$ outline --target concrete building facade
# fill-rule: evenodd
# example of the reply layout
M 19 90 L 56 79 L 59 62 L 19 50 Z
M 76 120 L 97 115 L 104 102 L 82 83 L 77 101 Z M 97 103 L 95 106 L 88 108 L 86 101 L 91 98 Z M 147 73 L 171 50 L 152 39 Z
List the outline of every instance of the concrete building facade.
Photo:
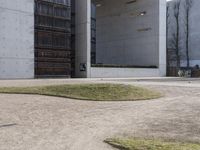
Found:
M 50 42 L 56 43 L 57 47 L 48 47 L 36 48 L 36 28 L 36 15 L 35 2 L 43 3 L 44 0 L 5 0 L 7 1 L 0 0 L 0 79 L 11 78 L 32 78 L 37 77 L 37 71 L 38 59 L 43 72 L 45 67 L 44 77 L 63 76 L 70 76 L 87 78 L 102 77 L 119 77 L 152 76 L 166 76 L 166 0 L 111 0 L 77 0 L 72 3 L 68 0 L 63 0 L 63 2 L 56 0 L 47 0 L 48 4 L 54 3 L 52 10 L 55 12 L 58 18 L 54 18 L 53 25 L 48 28 L 44 28 L 45 32 L 50 29 L 52 33 Z M 65 7 L 75 11 L 71 15 L 70 21 L 75 23 L 71 28 L 69 32 L 62 30 L 57 31 L 57 25 L 54 31 L 56 19 L 64 16 L 55 10 L 62 5 L 62 11 Z M 67 44 L 60 41 L 63 39 L 54 39 L 58 32 L 68 35 L 70 34 L 74 42 L 71 42 L 70 49 L 66 47 L 60 47 Z M 45 43 L 48 37 L 43 35 L 41 41 Z M 68 71 L 60 71 L 56 72 L 56 70 L 62 67 Z M 40 57 L 35 53 L 42 51 Z M 60 52 L 66 52 L 66 57 L 62 57 L 64 54 Z M 94 30 L 90 30 L 92 26 L 96 26 Z M 74 59 L 67 61 L 69 56 Z M 92 55 L 95 55 L 94 60 L 92 62 Z M 64 60 L 61 67 L 60 60 Z M 66 63 L 69 67 L 63 67 Z M 61 18 L 68 21 L 67 18 Z M 91 43 L 92 39 L 95 44 Z M 49 14 L 44 14 L 48 17 Z

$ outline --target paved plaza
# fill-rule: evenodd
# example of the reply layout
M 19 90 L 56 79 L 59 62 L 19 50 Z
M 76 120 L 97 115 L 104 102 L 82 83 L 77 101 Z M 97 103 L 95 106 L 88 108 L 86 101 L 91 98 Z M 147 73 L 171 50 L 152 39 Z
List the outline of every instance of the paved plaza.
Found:
M 104 143 L 103 140 L 110 137 L 128 136 L 141 137 L 174 139 L 200 142 L 200 81 L 196 79 L 164 78 L 135 78 L 131 79 L 67 79 L 23 80 L 0 80 L 0 87 L 11 86 L 30 86 L 78 83 L 118 83 L 131 84 L 158 90 L 166 96 L 159 99 L 145 101 L 113 102 L 99 102 L 75 100 L 69 99 L 35 95 L 14 95 L 0 94 L 0 150 L 87 150 L 113 150 L 110 146 Z

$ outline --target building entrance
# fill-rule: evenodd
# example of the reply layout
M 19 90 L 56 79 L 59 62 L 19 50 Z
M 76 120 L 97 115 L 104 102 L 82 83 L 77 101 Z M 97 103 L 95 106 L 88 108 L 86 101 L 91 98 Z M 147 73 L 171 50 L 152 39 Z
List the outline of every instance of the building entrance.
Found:
M 71 77 L 71 0 L 35 0 L 35 77 Z

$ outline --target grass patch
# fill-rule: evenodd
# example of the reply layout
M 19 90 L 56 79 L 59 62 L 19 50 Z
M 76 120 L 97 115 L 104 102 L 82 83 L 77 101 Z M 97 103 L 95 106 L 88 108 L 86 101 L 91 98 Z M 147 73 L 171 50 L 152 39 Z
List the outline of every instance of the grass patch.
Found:
M 105 140 L 105 142 L 111 145 L 116 148 L 120 149 L 121 150 L 200 150 L 200 144 L 190 143 L 172 142 L 167 142 L 159 140 L 151 140 L 137 139 L 131 138 L 133 139 L 109 139 Z
M 142 88 L 128 85 L 110 84 L 75 84 L 73 85 L 57 85 L 49 86 L 29 87 L 10 87 L 0 88 L 0 93 L 15 94 L 34 94 L 52 96 L 69 98 L 76 99 L 88 100 L 103 101 L 117 101 L 140 100 L 153 99 L 161 97 L 161 94 L 157 92 Z

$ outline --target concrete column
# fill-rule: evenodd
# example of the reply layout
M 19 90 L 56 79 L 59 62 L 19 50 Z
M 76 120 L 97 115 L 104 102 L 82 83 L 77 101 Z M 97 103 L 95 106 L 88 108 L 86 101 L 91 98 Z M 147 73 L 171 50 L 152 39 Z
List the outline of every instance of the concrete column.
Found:
M 75 6 L 76 12 L 76 48 L 76 57 L 75 55 L 76 64 L 75 68 L 76 72 L 76 77 L 90 77 L 90 71 L 91 65 L 90 60 L 91 60 L 90 56 L 91 46 L 91 0 L 76 0 L 76 8 Z M 84 64 L 86 68 L 84 70 Z
M 159 0 L 159 37 L 158 35 L 159 41 L 159 68 L 160 76 L 166 76 L 166 69 L 167 71 L 166 66 L 167 66 L 166 55 L 166 0 Z

